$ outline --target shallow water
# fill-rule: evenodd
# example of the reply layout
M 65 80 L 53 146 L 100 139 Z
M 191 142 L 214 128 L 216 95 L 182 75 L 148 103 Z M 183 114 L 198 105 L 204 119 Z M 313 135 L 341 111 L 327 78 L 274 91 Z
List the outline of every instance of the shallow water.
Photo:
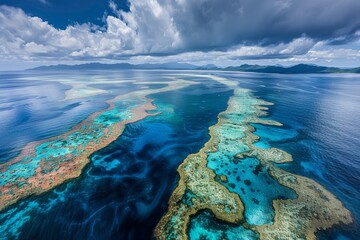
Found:
M 195 216 L 192 220 L 190 225 L 189 234 L 189 239 L 207 239 L 211 240 L 226 239 L 237 239 L 250 240 L 254 240 L 258 239 L 258 234 L 255 233 L 241 226 L 230 225 L 221 223 L 215 220 L 213 215 L 208 212 L 202 212 Z
M 225 86 L 211 80 L 197 77 L 180 76 L 185 79 L 202 83 L 188 88 L 150 96 L 162 114 L 129 124 L 121 137 L 107 147 L 93 154 L 89 165 L 85 168 L 81 177 L 64 184 L 40 196 L 34 196 L 13 205 L 0 213 L 0 231 L 10 238 L 31 239 L 66 239 L 70 238 L 135 239 L 151 238 L 152 231 L 167 207 L 167 201 L 177 182 L 176 168 L 189 154 L 197 152 L 209 138 L 207 128 L 217 122 L 216 115 L 226 109 L 227 102 L 232 93 Z M 360 119 L 360 77 L 356 75 L 289 75 L 210 72 L 217 75 L 237 80 L 241 87 L 251 89 L 254 95 L 274 103 L 270 108 L 270 118 L 284 123 L 284 127 L 272 127 L 255 124 L 256 132 L 261 138 L 258 147 L 278 147 L 293 154 L 294 163 L 278 165 L 289 171 L 312 178 L 320 183 L 339 198 L 352 213 L 356 221 L 354 226 L 336 228 L 318 235 L 325 239 L 358 239 L 360 215 L 360 152 L 360 128 L 358 123 Z M 119 94 L 146 88 L 159 88 L 175 74 L 190 73 L 202 74 L 202 72 L 158 71 L 122 71 L 118 72 L 68 73 L 24 73 L 0 75 L 0 149 L 2 162 L 7 161 L 16 155 L 26 143 L 63 133 L 92 113 L 107 108 L 105 101 Z M 249 178 L 252 184 L 236 187 L 242 197 L 242 187 L 248 196 L 245 202 L 245 217 L 254 224 L 272 223 L 273 214 L 270 200 L 288 194 L 280 186 L 269 192 L 260 182 L 251 181 L 256 160 L 249 158 L 241 163 L 241 167 L 229 182 L 237 183 L 236 176 Z M 236 229 L 226 224 L 216 222 L 210 214 L 205 212 L 193 219 L 189 234 L 196 240 L 206 226 L 213 226 L 215 232 L 207 235 L 215 237 L 224 232 L 233 233 L 245 229 Z M 91 79 L 94 83 L 90 86 L 108 91 L 99 95 L 64 100 L 66 91 L 70 89 L 69 81 L 79 81 Z M 264 172 L 260 172 L 261 178 L 275 181 Z M 257 237 L 251 232 L 245 232 L 250 239 Z M 262 212 L 259 217 L 255 212 Z

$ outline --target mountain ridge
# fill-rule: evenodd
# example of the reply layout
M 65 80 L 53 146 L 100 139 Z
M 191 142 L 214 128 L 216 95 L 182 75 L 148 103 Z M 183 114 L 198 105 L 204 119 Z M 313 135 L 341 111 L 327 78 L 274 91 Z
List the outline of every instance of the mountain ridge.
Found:
M 66 65 L 62 64 L 56 65 L 44 66 L 28 69 L 25 71 L 43 71 L 66 70 L 129 70 L 133 69 L 174 70 L 215 70 L 234 71 L 245 72 L 268 73 L 291 74 L 300 74 L 323 73 L 360 73 L 360 67 L 356 68 L 347 68 L 329 67 L 305 64 L 299 64 L 287 67 L 275 65 L 269 65 L 265 66 L 259 65 L 253 65 L 245 64 L 237 66 L 232 66 L 221 68 L 211 64 L 202 66 L 198 66 L 186 63 L 180 63 L 174 62 L 158 64 L 149 63 L 141 64 L 120 63 L 112 64 L 95 63 L 89 63 L 74 65 Z

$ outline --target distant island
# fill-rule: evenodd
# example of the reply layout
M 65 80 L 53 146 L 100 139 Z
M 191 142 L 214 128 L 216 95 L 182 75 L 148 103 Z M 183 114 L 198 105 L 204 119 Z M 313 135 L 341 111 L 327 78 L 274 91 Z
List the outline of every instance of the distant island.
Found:
M 280 66 L 269 66 L 253 65 L 245 64 L 238 66 L 231 66 L 222 68 L 211 64 L 203 66 L 198 66 L 186 63 L 173 63 L 151 64 L 140 64 L 118 63 L 114 64 L 92 63 L 85 63 L 87 64 L 69 65 L 58 65 L 42 66 L 34 68 L 28 69 L 26 71 L 46 71 L 69 70 L 120 70 L 129 69 L 127 70 L 136 69 L 146 69 L 173 70 L 211 70 L 234 71 L 245 72 L 268 73 L 288 74 L 292 74 L 331 73 L 360 73 L 360 67 L 356 68 L 347 68 L 329 67 L 305 64 L 300 64 L 288 67 Z

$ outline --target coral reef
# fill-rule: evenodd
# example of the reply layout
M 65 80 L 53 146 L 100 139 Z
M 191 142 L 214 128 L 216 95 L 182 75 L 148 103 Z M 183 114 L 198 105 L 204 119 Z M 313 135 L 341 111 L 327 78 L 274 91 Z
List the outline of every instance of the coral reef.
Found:
M 127 124 L 138 121 L 150 115 L 159 114 L 147 112 L 156 109 L 151 100 L 145 97 L 149 94 L 170 91 L 188 86 L 194 83 L 189 81 L 179 80 L 167 82 L 168 86 L 158 89 L 150 89 L 137 91 L 122 95 L 108 101 L 109 107 L 101 112 L 94 113 L 69 131 L 59 136 L 28 144 L 17 157 L 4 164 L 0 165 L 0 210 L 16 202 L 20 199 L 35 194 L 41 194 L 68 180 L 78 177 L 81 173 L 83 169 L 89 161 L 89 156 L 96 151 L 108 145 L 120 136 Z
M 180 177 L 179 182 L 170 199 L 167 213 L 160 221 L 155 230 L 155 238 L 160 239 L 188 239 L 188 233 L 189 219 L 201 210 L 207 210 L 213 213 L 217 219 L 237 225 L 241 225 L 248 229 L 258 233 L 261 239 L 315 239 L 315 232 L 320 229 L 326 229 L 336 224 L 348 224 L 352 222 L 351 214 L 337 198 L 313 180 L 287 172 L 277 167 L 273 163 L 284 163 L 293 161 L 291 155 L 282 150 L 275 148 L 259 148 L 254 145 L 260 138 L 253 133 L 255 129 L 251 124 L 259 124 L 275 126 L 283 126 L 278 122 L 262 118 L 267 115 L 265 106 L 271 104 L 260 99 L 253 97 L 249 91 L 239 88 L 235 88 L 233 97 L 229 100 L 227 109 L 218 115 L 218 123 L 209 128 L 211 138 L 199 152 L 188 156 L 178 169 Z M 231 164 L 239 164 L 247 159 L 255 159 L 258 163 L 253 171 L 255 177 L 261 172 L 267 172 L 273 180 L 285 188 L 296 192 L 296 198 L 280 196 L 270 199 L 273 205 L 269 207 L 274 213 L 273 221 L 262 224 L 252 224 L 244 215 L 244 210 L 246 206 L 243 198 L 245 193 L 243 189 L 234 189 L 237 185 L 229 181 L 236 172 L 233 168 L 227 167 Z M 250 187 L 253 179 L 242 179 L 238 176 L 237 180 Z M 253 199 L 254 204 L 259 204 L 259 200 Z M 219 165 L 223 171 L 218 175 Z M 243 195 L 237 194 L 242 191 Z M 262 184 L 266 187 L 266 182 Z

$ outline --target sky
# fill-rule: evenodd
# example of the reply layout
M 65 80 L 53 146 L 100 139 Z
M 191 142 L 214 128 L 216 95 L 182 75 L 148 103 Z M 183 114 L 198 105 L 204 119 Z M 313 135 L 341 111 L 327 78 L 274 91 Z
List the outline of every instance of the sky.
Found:
M 289 66 L 301 63 L 343 67 L 360 67 L 360 0 L 195 0 L 0 0 L 0 70 L 18 70 L 42 65 L 63 64 L 78 64 L 90 62 L 112 63 L 127 62 L 135 64 L 144 63 L 183 62 L 199 65 L 214 64 L 221 67 L 242 64 L 279 65 Z

